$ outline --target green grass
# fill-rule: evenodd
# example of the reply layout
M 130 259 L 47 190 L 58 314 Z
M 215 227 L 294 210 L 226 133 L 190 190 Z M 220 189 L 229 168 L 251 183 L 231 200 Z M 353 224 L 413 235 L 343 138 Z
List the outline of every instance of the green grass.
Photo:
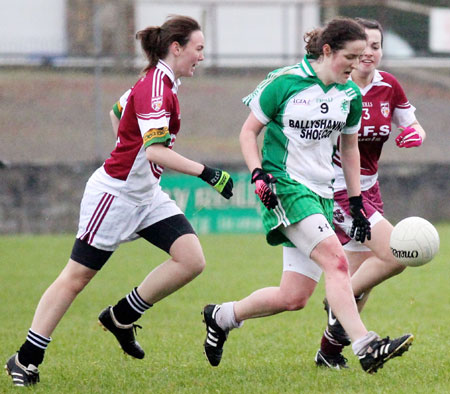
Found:
M 132 360 L 120 351 L 111 334 L 103 332 L 97 324 L 97 315 L 106 305 L 113 304 L 141 281 L 145 275 L 166 257 L 163 253 L 141 241 L 123 245 L 76 300 L 55 331 L 44 362 L 40 367 L 41 383 L 33 390 L 38 393 L 292 393 L 449 393 L 450 368 L 449 345 L 450 310 L 449 295 L 450 225 L 440 225 L 441 251 L 433 262 L 420 268 L 412 268 L 376 288 L 363 314 L 363 319 L 369 328 L 383 335 L 396 336 L 411 331 L 417 336 L 411 350 L 402 357 L 390 362 L 374 376 L 363 373 L 350 349 L 345 350 L 351 369 L 340 372 L 318 369 L 313 361 L 326 319 L 321 303 L 324 293 L 322 281 L 305 310 L 246 322 L 243 328 L 232 332 L 225 348 L 223 361 L 218 368 L 210 367 L 203 354 L 204 327 L 200 312 L 205 303 L 240 299 L 259 287 L 278 285 L 281 272 L 281 248 L 268 247 L 261 235 L 201 236 L 208 266 L 201 276 L 187 286 L 158 304 L 139 321 L 144 328 L 138 332 L 138 340 L 146 351 L 145 360 Z M 73 242 L 73 236 L 2 236 L 0 240 L 0 318 L 0 362 L 6 360 L 23 342 L 40 296 L 65 265 Z M 0 392 L 14 392 L 10 379 L 4 375 L 0 380 Z

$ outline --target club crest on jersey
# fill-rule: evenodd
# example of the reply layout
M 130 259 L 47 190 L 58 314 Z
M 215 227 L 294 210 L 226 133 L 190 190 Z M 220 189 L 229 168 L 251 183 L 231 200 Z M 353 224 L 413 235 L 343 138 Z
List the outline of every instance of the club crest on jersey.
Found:
M 344 220 L 344 216 L 341 210 L 340 209 L 336 209 L 333 213 L 333 218 L 339 223 L 343 223 L 345 219 Z
M 390 113 L 390 109 L 389 102 L 382 102 L 380 103 L 381 111 L 382 115 L 386 118 L 388 118 Z
M 344 99 L 341 104 L 341 108 L 340 108 L 342 112 L 342 113 L 347 114 L 349 113 L 350 109 L 349 102 L 350 104 L 349 100 L 346 100 Z
M 163 102 L 163 97 L 161 96 L 156 97 L 152 98 L 151 104 L 152 108 L 156 111 L 159 111 L 161 109 Z

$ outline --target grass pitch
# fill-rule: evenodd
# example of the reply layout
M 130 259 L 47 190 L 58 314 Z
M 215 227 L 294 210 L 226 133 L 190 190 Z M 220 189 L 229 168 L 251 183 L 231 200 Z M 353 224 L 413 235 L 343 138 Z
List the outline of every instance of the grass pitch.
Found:
M 450 358 L 448 348 L 450 341 L 450 300 L 448 283 L 450 275 L 450 225 L 438 225 L 441 242 L 440 254 L 429 264 L 418 268 L 409 268 L 403 274 L 384 283 L 375 289 L 363 313 L 363 319 L 369 329 L 377 331 L 381 335 L 397 336 L 410 331 L 417 337 L 408 353 L 390 362 L 375 375 L 364 374 L 350 349 L 345 350 L 351 369 L 340 372 L 318 369 L 313 360 L 326 320 L 321 302 L 324 296 L 323 279 L 306 308 L 301 311 L 247 321 L 241 329 L 232 331 L 225 347 L 222 363 L 216 368 L 210 367 L 203 353 L 204 327 L 200 313 L 205 303 L 237 300 L 261 287 L 278 285 L 281 273 L 281 248 L 268 247 L 262 235 L 213 235 L 201 237 L 208 265 L 202 275 L 184 288 L 156 305 L 139 322 L 144 328 L 138 331 L 138 340 L 146 351 L 144 360 L 134 360 L 122 353 L 112 335 L 101 330 L 97 323 L 97 315 L 106 305 L 113 304 L 142 281 L 146 274 L 166 258 L 165 254 L 141 240 L 122 246 L 76 300 L 55 331 L 44 362 L 40 367 L 41 381 L 33 391 L 37 393 L 324 393 L 447 393 L 450 386 Z M 0 318 L 0 362 L 4 362 L 23 342 L 40 296 L 65 265 L 73 243 L 72 236 L 0 236 Z M 0 380 L 0 392 L 16 392 L 9 378 L 4 375 Z

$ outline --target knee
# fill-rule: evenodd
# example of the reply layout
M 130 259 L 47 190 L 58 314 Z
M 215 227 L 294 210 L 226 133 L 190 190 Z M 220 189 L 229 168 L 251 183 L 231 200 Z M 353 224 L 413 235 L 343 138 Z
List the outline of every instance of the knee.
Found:
M 406 266 L 399 263 L 395 260 L 394 262 L 389 262 L 388 265 L 388 269 L 391 276 L 395 276 L 403 272 L 406 268 Z
M 91 277 L 84 276 L 80 276 L 73 279 L 71 283 L 72 283 L 71 290 L 77 294 L 81 292 L 86 286 L 90 281 Z
M 293 295 L 285 296 L 284 299 L 284 309 L 287 311 L 295 311 L 303 309 L 306 305 L 308 301 L 309 298 L 310 297 L 304 294 L 296 294 L 298 295 Z
M 395 258 L 390 249 L 388 249 L 383 253 L 376 256 L 382 261 L 384 266 L 386 267 L 385 270 L 389 272 L 392 276 L 398 275 L 399 274 L 405 270 L 406 266 L 399 263 Z
M 349 264 L 347 258 L 343 255 L 341 255 L 337 257 L 337 267 L 336 267 L 338 271 L 343 272 L 347 274 L 349 270 Z
M 92 277 L 87 275 L 66 275 L 62 274 L 58 279 L 59 284 L 65 289 L 76 295 L 80 293 L 86 286 L 90 281 Z
M 170 249 L 170 254 L 173 261 L 182 265 L 187 272 L 193 277 L 199 275 L 204 269 L 206 264 L 204 254 L 197 236 L 191 234 L 187 234 L 178 238 L 173 244 Z
M 206 265 L 205 257 L 202 255 L 198 257 L 193 265 L 193 271 L 196 276 L 202 273 Z
M 189 270 L 193 276 L 197 276 L 201 274 L 204 269 L 206 265 L 205 256 L 201 253 L 192 256 L 190 256 L 184 261 L 182 261 Z
M 311 254 L 311 259 L 320 265 L 326 275 L 332 274 L 341 275 L 349 275 L 349 263 L 344 251 L 336 236 L 332 237 L 329 237 L 318 244 Z
M 337 254 L 333 262 L 328 266 L 328 270 L 330 270 L 336 274 L 342 275 L 349 275 L 349 264 L 347 258 L 342 254 Z

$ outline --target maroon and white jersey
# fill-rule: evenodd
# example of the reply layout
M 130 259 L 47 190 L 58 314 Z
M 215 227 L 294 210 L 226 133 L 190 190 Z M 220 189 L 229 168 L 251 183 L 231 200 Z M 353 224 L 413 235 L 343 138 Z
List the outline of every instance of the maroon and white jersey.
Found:
M 361 190 L 368 190 L 374 185 L 378 177 L 378 163 L 381 153 L 383 145 L 388 139 L 391 132 L 391 124 L 405 127 L 410 125 L 416 120 L 415 113 L 415 108 L 409 102 L 401 86 L 394 76 L 386 72 L 375 70 L 373 82 L 361 90 L 363 103 L 361 122 L 361 127 L 358 133 L 358 142 L 361 160 Z M 336 177 L 333 186 L 336 191 L 346 189 L 345 181 L 341 165 L 339 146 L 338 140 L 338 148 L 333 157 L 333 161 Z
M 147 204 L 151 201 L 155 190 L 160 188 L 159 183 L 163 168 L 147 160 L 145 150 L 149 146 L 155 143 L 161 143 L 172 148 L 180 127 L 180 113 L 177 92 L 179 81 L 175 79 L 174 73 L 166 63 L 160 60 L 158 64 L 152 68 L 136 83 L 134 87 L 126 92 L 116 104 L 114 110 L 120 117 L 116 146 L 102 166 L 92 176 L 89 181 L 91 186 L 139 205 Z

